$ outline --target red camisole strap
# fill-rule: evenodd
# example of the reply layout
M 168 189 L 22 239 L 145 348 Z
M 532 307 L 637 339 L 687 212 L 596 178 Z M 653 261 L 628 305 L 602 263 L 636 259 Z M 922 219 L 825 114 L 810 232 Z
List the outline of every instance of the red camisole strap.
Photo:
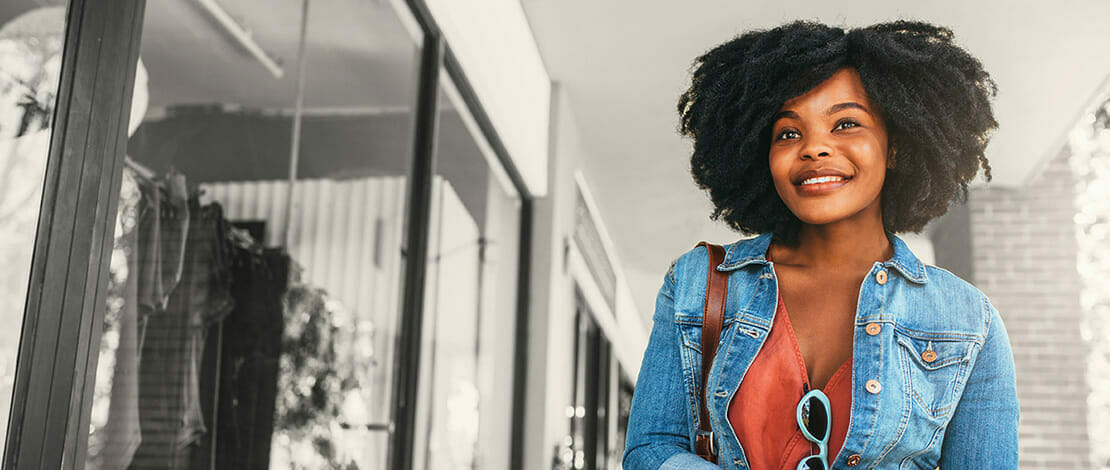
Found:
M 797 405 L 803 394 L 803 385 L 808 379 L 803 359 L 783 302 L 780 296 L 771 331 L 742 381 L 728 408 L 729 421 L 743 448 L 751 470 L 794 470 L 801 459 L 817 452 L 817 446 L 806 439 L 798 427 L 795 415 Z M 832 431 L 830 437 L 828 458 L 831 465 L 842 446 L 848 430 L 852 395 L 851 386 L 852 358 L 850 357 L 834 374 L 822 390 L 829 396 L 832 413 Z

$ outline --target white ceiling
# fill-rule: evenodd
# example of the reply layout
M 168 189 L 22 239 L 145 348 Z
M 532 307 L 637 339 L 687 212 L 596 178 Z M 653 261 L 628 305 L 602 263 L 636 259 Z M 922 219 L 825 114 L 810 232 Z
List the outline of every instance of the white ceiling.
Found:
M 1110 73 L 1110 2 L 1104 0 L 1033 2 L 999 0 L 959 1 L 904 1 L 874 0 L 849 2 L 697 0 L 676 1 L 648 0 L 521 0 L 549 72 L 568 94 L 587 153 L 583 167 L 614 241 L 641 314 L 648 319 L 664 273 L 671 260 L 703 239 L 728 243 L 740 237 L 718 222 L 709 221 L 710 202 L 694 185 L 688 173 L 689 143 L 676 132 L 676 101 L 688 83 L 689 68 L 696 55 L 749 29 L 771 27 L 795 19 L 809 19 L 849 27 L 901 18 L 925 20 L 952 28 L 957 42 L 979 58 L 1000 87 L 994 110 L 1000 126 L 987 150 L 994 174 L 993 186 L 1017 186 L 1036 173 L 1039 164 L 1059 149 L 1066 133 Z
M 196 104 L 211 103 L 234 104 L 250 108 L 292 108 L 295 100 L 298 51 L 303 3 L 299 0 L 224 0 L 219 2 L 237 22 L 249 31 L 256 43 L 282 66 L 285 75 L 278 79 L 251 56 L 195 1 L 152 1 L 147 3 L 140 56 L 150 73 L 152 109 L 171 104 Z M 366 0 L 331 0 L 311 3 L 306 44 L 305 108 L 404 109 L 411 107 L 417 80 L 418 44 L 411 38 L 386 2 Z

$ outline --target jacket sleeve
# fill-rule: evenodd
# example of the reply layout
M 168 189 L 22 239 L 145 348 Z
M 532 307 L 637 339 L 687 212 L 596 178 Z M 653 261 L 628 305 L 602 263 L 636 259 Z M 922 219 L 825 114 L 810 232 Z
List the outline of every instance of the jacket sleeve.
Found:
M 674 305 L 673 292 L 675 287 L 674 268 L 673 263 L 665 278 L 657 298 L 650 337 L 640 369 L 634 392 L 626 436 L 626 448 L 623 458 L 624 470 L 687 469 L 695 470 L 720 468 L 702 459 L 692 452 L 690 443 L 692 426 L 687 408 L 680 352 L 680 342 L 674 317 Z
M 985 307 L 988 311 L 988 333 L 974 364 L 962 396 L 947 428 L 943 443 L 939 465 L 942 470 L 969 468 L 1018 469 L 1018 440 L 1019 406 L 1016 391 L 1016 376 L 1012 350 L 1006 328 L 998 312 L 985 298 Z

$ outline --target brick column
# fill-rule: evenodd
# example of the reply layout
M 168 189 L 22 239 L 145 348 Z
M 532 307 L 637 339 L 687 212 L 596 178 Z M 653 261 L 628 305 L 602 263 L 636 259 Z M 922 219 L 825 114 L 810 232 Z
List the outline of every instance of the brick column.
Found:
M 1087 380 L 1088 346 L 1079 333 L 1083 315 L 1080 304 L 1081 282 L 1076 269 L 1077 247 L 1074 220 L 1074 182 L 1065 150 L 1048 163 L 1024 188 L 975 188 L 970 195 L 968 204 L 971 246 L 973 283 L 990 297 L 1006 323 L 1014 352 L 1019 400 L 1021 405 L 1020 454 L 1022 469 L 1090 469 L 1087 428 Z

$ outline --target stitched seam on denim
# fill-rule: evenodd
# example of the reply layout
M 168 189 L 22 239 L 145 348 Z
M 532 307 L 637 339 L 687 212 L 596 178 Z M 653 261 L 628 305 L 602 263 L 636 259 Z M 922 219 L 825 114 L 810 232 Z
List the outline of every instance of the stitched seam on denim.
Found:
M 984 309 L 985 324 L 984 339 L 989 335 L 990 330 L 993 319 L 993 315 L 991 311 L 991 306 L 988 298 L 984 295 L 981 297 Z
M 688 403 L 689 410 L 688 417 L 688 422 L 691 426 L 687 431 L 693 439 L 696 434 L 696 430 L 699 426 L 697 411 L 696 392 L 691 388 L 697 380 L 697 373 L 691 365 L 695 359 L 690 351 L 683 347 L 679 346 L 680 362 L 682 369 L 684 381 L 684 388 Z M 676 335 L 681 338 L 682 333 L 677 323 L 674 326 Z M 700 360 L 700 355 L 696 359 Z
M 931 404 L 926 404 L 924 398 L 920 396 L 912 380 L 913 375 L 911 369 L 920 367 L 917 360 L 917 351 L 914 349 L 908 353 L 899 346 L 900 364 L 902 368 L 905 382 L 918 406 L 933 418 L 943 418 L 958 402 L 952 397 L 953 402 L 946 406 L 934 409 Z M 942 391 L 954 395 L 967 366 L 970 362 L 970 347 L 968 353 L 958 361 L 947 364 L 943 367 L 956 365 L 960 367 L 952 381 L 944 387 Z M 934 369 L 926 369 L 930 372 L 941 367 Z M 899 341 L 900 346 L 906 346 Z
M 742 384 L 743 380 L 750 368 L 751 361 L 745 367 L 735 388 L 730 386 L 730 391 L 726 400 L 726 418 L 727 416 L 727 409 L 733 400 L 738 389 Z M 728 427 L 727 434 L 732 436 L 733 442 L 737 447 L 740 458 L 747 459 L 746 454 L 731 425 Z M 727 364 L 732 362 L 728 360 L 731 353 L 731 348 L 735 338 L 734 334 L 727 343 L 724 353 L 724 359 Z M 768 335 L 764 335 L 758 346 L 755 353 L 752 357 L 752 363 L 762 349 L 766 342 Z M 761 288 L 758 282 L 755 290 L 757 294 Z M 754 300 L 756 295 L 752 295 Z M 772 312 L 772 317 L 776 314 Z M 751 300 L 748 304 L 751 305 Z
M 708 408 L 710 411 L 710 418 L 714 423 L 723 422 L 728 426 L 713 428 L 717 438 L 716 443 L 719 455 L 717 460 L 722 461 L 728 460 L 724 457 L 731 457 L 725 447 L 721 445 L 721 437 L 727 434 L 733 434 L 735 442 L 738 442 L 728 418 L 728 407 L 731 402 L 731 394 L 725 397 L 725 404 L 723 412 L 723 416 L 714 417 L 712 413 L 713 408 Z M 725 344 L 724 354 L 720 355 L 721 351 L 717 352 L 722 359 L 718 376 L 718 382 L 714 384 L 716 389 L 720 388 L 721 382 L 725 376 L 729 367 L 735 365 L 729 358 L 733 344 L 736 342 L 736 332 L 735 329 L 731 331 L 726 330 L 722 332 L 721 343 Z
M 908 425 L 910 413 L 913 405 L 909 396 L 902 394 L 903 400 L 902 399 L 903 406 L 900 414 L 901 416 L 898 431 L 895 436 L 874 461 L 870 469 L 876 468 L 882 461 L 889 452 L 895 448 L 900 441 Z M 881 410 L 877 405 L 876 414 L 876 422 Z M 907 380 L 905 369 L 903 367 L 903 381 Z M 882 404 L 882 400 L 880 398 L 877 403 Z
M 898 272 L 908 279 L 917 283 L 925 283 L 927 279 L 924 275 L 923 268 L 919 268 L 916 272 L 896 259 L 883 264 L 886 265 L 891 265 L 895 267 Z
M 674 317 L 676 323 L 690 325 L 695 325 L 700 327 L 703 323 L 702 318 L 703 314 L 699 312 L 697 315 L 686 313 L 676 313 Z M 736 323 L 743 323 L 757 328 L 761 326 L 761 323 L 758 323 L 746 318 L 739 318 L 735 315 L 723 318 L 723 323 L 722 327 Z
M 947 410 L 951 409 L 958 401 L 943 407 L 935 409 L 925 403 L 925 401 L 918 393 L 912 381 L 912 373 L 908 367 L 917 367 L 910 360 L 904 357 L 904 353 L 900 352 L 903 356 L 900 363 L 902 365 L 906 382 L 915 402 L 921 407 L 922 411 L 934 418 L 940 418 L 947 414 Z M 956 386 L 959 382 L 962 371 L 958 371 L 951 384 L 946 385 L 950 392 L 954 394 Z
M 893 450 L 900 442 L 908 426 L 910 416 L 912 416 L 912 398 L 902 393 L 903 401 L 903 405 L 898 430 L 894 438 L 880 454 L 869 469 L 875 469 L 880 464 L 887 454 Z M 904 380 L 908 380 L 906 369 L 903 369 L 903 374 Z M 878 403 L 882 403 L 881 399 Z M 875 413 L 878 415 L 878 411 Z
M 731 258 L 732 253 L 739 243 L 740 242 L 733 242 L 733 243 L 729 245 L 726 251 L 724 259 L 722 260 L 722 264 L 723 264 L 728 260 Z
M 940 437 L 943 433 L 944 426 L 938 426 L 936 430 L 934 430 L 933 436 L 926 448 L 917 452 L 911 454 L 902 460 L 899 466 L 900 470 L 904 469 L 906 464 L 913 461 L 913 459 L 919 456 L 924 455 L 932 451 L 937 444 Z M 932 466 L 936 468 L 936 465 Z
M 901 332 L 905 336 L 920 340 L 969 340 L 981 345 L 985 339 L 985 335 L 968 334 L 953 332 L 928 332 L 909 328 L 896 322 L 894 324 L 895 330 Z
M 773 324 L 767 322 L 763 319 L 756 316 L 752 316 L 747 313 L 751 311 L 751 307 L 762 289 L 763 279 L 760 277 L 755 280 L 755 288 L 753 294 L 748 300 L 745 306 L 736 315 L 740 321 L 754 326 L 761 327 L 764 332 L 769 331 Z
M 958 341 L 923 340 L 915 337 L 918 341 L 935 341 L 935 343 L 953 342 L 962 344 L 966 347 L 957 357 L 947 358 L 939 362 L 927 363 L 923 363 L 920 354 L 924 351 L 920 351 L 916 345 L 914 345 L 912 339 L 908 339 L 908 345 L 900 339 L 896 338 L 896 342 L 902 347 L 910 350 L 911 354 L 915 363 L 920 367 L 926 370 L 931 371 L 963 362 L 969 362 L 971 358 L 971 352 L 974 342 Z M 908 336 L 903 335 L 900 337 L 909 338 L 913 338 Z

